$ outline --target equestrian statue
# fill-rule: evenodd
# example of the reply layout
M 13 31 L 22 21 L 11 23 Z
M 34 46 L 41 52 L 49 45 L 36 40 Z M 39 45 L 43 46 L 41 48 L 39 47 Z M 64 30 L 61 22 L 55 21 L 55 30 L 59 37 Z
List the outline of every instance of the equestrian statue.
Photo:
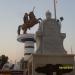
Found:
M 27 29 L 29 29 L 35 25 L 39 23 L 41 23 L 39 22 L 43 20 L 40 18 L 37 19 L 35 16 L 33 11 L 32 10 L 29 14 L 27 13 L 26 12 L 23 18 L 24 23 L 23 24 L 18 26 L 18 35 L 20 35 L 21 28 L 23 30 L 23 34 L 26 34 Z

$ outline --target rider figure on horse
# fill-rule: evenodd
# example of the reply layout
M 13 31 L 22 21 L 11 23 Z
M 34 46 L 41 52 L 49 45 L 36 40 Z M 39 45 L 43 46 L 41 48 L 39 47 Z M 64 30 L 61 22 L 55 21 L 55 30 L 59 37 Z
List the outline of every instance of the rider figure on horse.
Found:
M 29 13 L 29 18 L 30 20 L 35 19 L 36 19 L 33 11 Z

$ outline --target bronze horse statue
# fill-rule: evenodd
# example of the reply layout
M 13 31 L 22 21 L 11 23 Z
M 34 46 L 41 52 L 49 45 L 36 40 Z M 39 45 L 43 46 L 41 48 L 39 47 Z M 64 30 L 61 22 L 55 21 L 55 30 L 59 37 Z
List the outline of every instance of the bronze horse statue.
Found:
M 38 23 L 41 23 L 39 22 L 43 20 L 40 18 L 36 19 L 35 15 L 34 15 L 33 11 L 31 12 L 30 12 L 28 16 L 29 16 L 29 20 L 25 22 L 24 23 L 23 25 L 19 25 L 18 30 L 18 35 L 20 35 L 20 30 L 22 29 L 23 30 L 23 34 L 26 34 L 27 29 L 29 29 Z

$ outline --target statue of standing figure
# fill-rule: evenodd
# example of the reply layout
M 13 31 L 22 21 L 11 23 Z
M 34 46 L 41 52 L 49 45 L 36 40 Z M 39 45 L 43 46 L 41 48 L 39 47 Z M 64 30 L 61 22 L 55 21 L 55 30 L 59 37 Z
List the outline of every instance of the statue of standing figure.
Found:
M 27 13 L 26 12 L 23 18 L 24 24 L 20 25 L 19 24 L 18 31 L 18 35 L 20 35 L 20 30 L 22 29 L 23 30 L 23 34 L 26 34 L 27 29 L 29 29 L 38 23 L 40 23 L 40 19 L 42 22 L 42 19 L 40 18 L 37 19 L 35 16 L 33 11 L 32 10 L 29 14 Z

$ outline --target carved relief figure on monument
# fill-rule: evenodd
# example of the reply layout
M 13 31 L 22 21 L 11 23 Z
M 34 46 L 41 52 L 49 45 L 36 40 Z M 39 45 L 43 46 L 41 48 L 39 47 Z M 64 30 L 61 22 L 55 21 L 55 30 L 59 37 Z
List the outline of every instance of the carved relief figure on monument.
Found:
M 46 13 L 46 17 L 47 21 L 49 19 L 51 19 L 51 12 L 47 11 Z

